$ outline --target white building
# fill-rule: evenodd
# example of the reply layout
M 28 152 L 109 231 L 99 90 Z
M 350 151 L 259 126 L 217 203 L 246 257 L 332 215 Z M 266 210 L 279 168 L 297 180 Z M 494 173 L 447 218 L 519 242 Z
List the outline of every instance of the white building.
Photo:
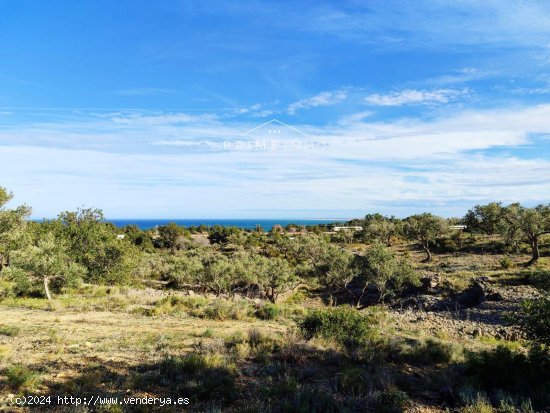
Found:
M 341 231 L 362 231 L 363 229 L 363 227 L 359 226 L 334 226 L 332 230 L 336 232 Z

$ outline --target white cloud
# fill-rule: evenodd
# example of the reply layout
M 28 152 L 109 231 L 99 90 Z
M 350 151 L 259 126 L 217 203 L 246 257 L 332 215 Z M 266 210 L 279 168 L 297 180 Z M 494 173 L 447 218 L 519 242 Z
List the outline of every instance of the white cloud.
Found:
M 299 110 L 306 109 L 323 106 L 329 106 L 334 105 L 341 102 L 347 98 L 347 93 L 342 90 L 338 91 L 327 91 L 319 93 L 318 95 L 300 100 L 289 105 L 287 110 L 289 114 L 293 115 Z
M 367 96 L 364 100 L 368 105 L 383 106 L 396 106 L 420 104 L 445 104 L 467 96 L 472 93 L 467 89 L 458 90 L 454 89 L 418 90 L 411 89 L 405 89 L 403 90 L 383 95 L 379 94 L 374 94 Z
M 2 184 L 15 192 L 19 201 L 35 206 L 35 217 L 51 216 L 64 209 L 71 209 L 84 204 L 103 208 L 109 217 L 218 217 L 244 216 L 253 207 L 255 216 L 270 215 L 277 209 L 280 216 L 292 216 L 292 211 L 301 210 L 310 215 L 322 208 L 337 215 L 345 209 L 365 212 L 365 208 L 393 213 L 430 208 L 435 212 L 459 214 L 472 204 L 488 200 L 519 201 L 530 203 L 545 201 L 550 174 L 550 161 L 543 156 L 522 158 L 520 147 L 549 144 L 534 140 L 534 134 L 550 134 L 550 104 L 531 107 L 455 112 L 429 120 L 403 120 L 376 122 L 363 113 L 348 116 L 337 124 L 318 127 L 296 124 L 291 125 L 308 134 L 304 139 L 315 139 L 327 145 L 308 149 L 276 151 L 220 150 L 220 141 L 229 133 L 234 135 L 258 125 L 241 122 L 223 123 L 197 119 L 195 123 L 173 123 L 173 119 L 164 119 L 166 123 L 137 119 L 137 125 L 115 122 L 110 118 L 91 117 L 67 124 L 28 125 L 21 129 L 13 128 L 0 132 L 0 173 Z M 408 205 L 406 210 L 394 205 Z

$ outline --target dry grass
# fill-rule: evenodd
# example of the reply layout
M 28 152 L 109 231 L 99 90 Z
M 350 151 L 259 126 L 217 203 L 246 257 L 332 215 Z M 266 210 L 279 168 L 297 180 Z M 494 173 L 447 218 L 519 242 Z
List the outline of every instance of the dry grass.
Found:
M 257 326 L 268 334 L 283 334 L 287 328 L 278 323 L 258 320 L 253 322 L 234 320 L 221 321 L 179 316 L 152 317 L 118 310 L 106 311 L 78 311 L 64 304 L 33 305 L 31 309 L 28 300 L 21 300 L 22 307 L 16 306 L 17 300 L 10 300 L 8 306 L 0 304 L 3 326 L 17 326 L 17 330 L 4 327 L 9 334 L 0 334 L 0 394 L 18 393 L 51 394 L 58 392 L 69 394 L 85 391 L 98 392 L 104 389 L 111 376 L 121 377 L 121 385 L 131 388 L 131 383 L 124 384 L 126 380 L 132 380 L 133 372 L 145 365 L 154 366 L 170 356 L 182 357 L 195 352 L 198 339 L 206 346 L 213 344 L 221 337 L 229 337 Z M 131 395 L 138 397 L 147 395 L 139 390 Z M 75 296 L 63 300 L 78 301 Z M 0 412 L 3 403 L 0 399 Z

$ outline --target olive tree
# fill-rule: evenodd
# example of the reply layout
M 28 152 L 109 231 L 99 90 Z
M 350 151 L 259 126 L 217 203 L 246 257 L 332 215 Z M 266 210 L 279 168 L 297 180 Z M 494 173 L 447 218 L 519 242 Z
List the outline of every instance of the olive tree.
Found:
M 9 209 L 4 206 L 12 199 L 13 195 L 4 188 L 0 186 L 0 272 L 4 266 L 9 266 L 10 262 L 10 254 L 15 250 L 22 246 L 24 239 L 26 224 L 25 219 L 30 215 L 31 211 L 29 207 L 25 206 L 20 206 L 14 209 Z
M 154 254 L 159 255 L 164 259 L 159 264 L 156 271 L 160 270 L 160 278 L 168 282 L 171 287 L 179 289 L 185 288 L 198 289 L 204 289 L 202 282 L 205 269 L 200 255 L 188 253 L 175 255 L 171 254 Z
M 184 239 L 186 235 L 188 235 L 186 230 L 182 227 L 173 222 L 166 225 L 158 227 L 158 241 L 162 247 L 170 249 L 170 253 L 174 254 L 177 248 L 181 246 Z
M 258 269 L 258 282 L 263 288 L 265 295 L 271 302 L 275 303 L 280 295 L 295 288 L 299 284 L 299 280 L 289 263 L 284 259 L 276 257 L 268 259 L 269 258 L 262 259 Z
M 504 218 L 507 209 L 499 202 L 493 202 L 485 205 L 477 205 L 467 212 L 463 220 L 469 232 L 476 233 L 481 233 L 489 235 L 497 234 L 501 236 L 506 246 L 510 247 L 517 252 L 521 238 L 521 233 L 517 226 L 509 224 Z
M 362 233 L 363 238 L 368 241 L 378 241 L 384 243 L 388 246 L 391 246 L 392 238 L 400 234 L 402 229 L 402 222 L 394 217 L 386 217 L 377 213 L 375 214 L 369 214 L 365 217 L 364 226 Z
M 200 282 L 207 289 L 213 292 L 218 296 L 231 292 L 234 284 L 239 275 L 237 272 L 238 268 L 235 263 L 226 256 L 220 253 L 212 254 L 203 260 L 204 269 Z
M 65 212 L 60 214 L 57 220 L 51 221 L 43 226 L 52 230 L 61 239 L 66 239 L 70 256 L 86 269 L 86 281 L 111 284 L 120 284 L 127 283 L 133 279 L 138 261 L 137 257 L 138 253 L 137 249 L 127 239 L 117 239 L 118 232 L 114 226 L 105 222 L 102 211 L 97 209 L 79 209 L 74 212 Z
M 379 302 L 389 297 L 399 295 L 409 285 L 417 285 L 419 281 L 417 274 L 409 263 L 405 259 L 396 257 L 390 250 L 380 243 L 375 243 L 372 247 L 368 249 L 365 255 L 365 264 L 363 268 L 364 286 L 371 284 L 375 286 L 379 294 Z
M 530 245 L 532 257 L 526 265 L 531 265 L 536 263 L 540 257 L 539 242 L 541 236 L 550 233 L 550 205 L 539 205 L 533 208 L 527 208 L 517 203 L 505 207 L 502 216 L 503 220 L 510 229 L 519 231 Z
M 445 220 L 430 213 L 423 213 L 406 218 L 405 223 L 405 233 L 409 239 L 413 240 L 418 242 L 426 254 L 426 258 L 423 262 L 431 262 L 432 259 L 431 246 L 435 241 L 439 237 L 445 233 L 447 229 L 447 224 Z
M 241 228 L 233 227 L 226 227 L 219 225 L 215 225 L 209 229 L 208 234 L 209 241 L 213 244 L 225 244 L 229 242 L 230 236 L 242 232 Z
M 40 237 L 34 245 L 30 245 L 14 254 L 13 267 L 10 271 L 12 278 L 19 278 L 20 281 L 26 277 L 33 283 L 40 282 L 43 286 L 45 295 L 50 301 L 52 298 L 50 287 L 50 283 L 54 282 L 57 288 L 80 280 L 85 273 L 85 269 L 81 266 L 73 261 L 69 255 L 66 245 L 63 241 L 55 237 L 53 233 L 47 233 Z
M 531 265 L 536 263 L 540 257 L 539 242 L 542 235 L 550 233 L 550 205 L 541 205 L 531 208 L 524 207 L 517 203 L 512 204 L 505 207 L 498 203 L 491 203 L 486 205 L 477 205 L 466 214 L 465 221 L 469 228 L 473 230 L 478 230 L 488 234 L 498 233 L 502 236 L 507 244 L 517 244 L 523 240 L 527 242 L 531 249 L 531 258 L 527 265 Z
M 331 302 L 332 300 L 332 294 L 336 293 L 340 291 L 345 291 L 353 295 L 352 281 L 355 280 L 359 272 L 357 268 L 354 264 L 355 259 L 354 255 L 347 250 L 333 246 L 328 246 L 313 267 L 313 276 L 319 281 L 321 285 L 331 293 Z
M 343 291 L 348 291 L 352 282 L 358 273 L 357 269 L 354 265 L 355 257 L 350 251 L 336 244 L 330 243 L 328 237 L 314 234 L 310 234 L 303 236 L 298 236 L 294 239 L 283 237 L 276 239 L 273 246 L 274 250 L 269 252 L 271 256 L 285 258 L 293 266 L 297 276 L 314 284 L 318 284 L 327 290 L 331 295 Z
M 474 232 L 480 232 L 489 235 L 496 234 L 500 234 L 502 230 L 502 217 L 504 208 L 500 202 L 493 202 L 486 205 L 476 205 L 467 212 L 463 220 L 469 231 Z

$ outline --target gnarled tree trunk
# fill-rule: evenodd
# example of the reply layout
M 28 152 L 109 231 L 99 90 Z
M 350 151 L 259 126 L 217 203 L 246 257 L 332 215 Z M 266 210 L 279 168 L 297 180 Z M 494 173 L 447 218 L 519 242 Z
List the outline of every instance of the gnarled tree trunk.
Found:
M 49 288 L 49 277 L 44 277 L 43 281 L 44 283 L 44 287 L 46 296 L 48 300 L 52 300 L 52 297 Z
M 429 242 L 423 242 L 422 245 L 422 247 L 424 251 L 427 255 L 425 259 L 422 261 L 427 263 L 432 261 L 432 254 L 429 248 Z
M 538 237 L 531 237 L 530 239 L 530 243 L 532 251 L 532 256 L 531 260 L 527 263 L 528 266 L 532 265 L 536 263 L 540 257 L 540 254 L 538 241 Z

